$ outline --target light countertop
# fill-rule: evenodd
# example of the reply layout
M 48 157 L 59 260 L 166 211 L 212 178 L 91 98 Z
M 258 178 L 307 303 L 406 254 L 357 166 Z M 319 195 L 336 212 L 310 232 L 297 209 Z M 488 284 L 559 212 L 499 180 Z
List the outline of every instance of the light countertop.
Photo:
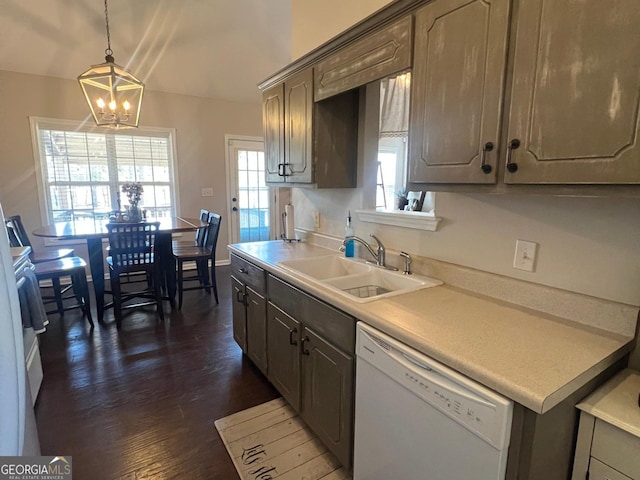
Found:
M 507 397 L 537 413 L 545 413 L 629 352 L 633 346 L 633 338 L 604 331 L 447 285 L 428 288 L 415 292 L 365 303 L 357 303 L 279 267 L 281 261 L 333 254 L 337 252 L 311 244 L 272 241 L 230 245 L 229 250 L 308 292 Z
M 640 389 L 640 373 L 630 369 L 625 369 L 587 397 L 577 407 L 581 410 L 586 412 L 635 436 L 640 438 L 640 407 L 639 403 Z

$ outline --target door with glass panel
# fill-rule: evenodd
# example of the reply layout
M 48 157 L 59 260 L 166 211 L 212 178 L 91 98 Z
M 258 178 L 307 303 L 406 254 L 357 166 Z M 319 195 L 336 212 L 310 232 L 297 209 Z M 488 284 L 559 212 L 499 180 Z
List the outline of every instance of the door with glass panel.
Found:
M 235 243 L 252 242 L 273 239 L 275 234 L 273 207 L 272 209 L 271 189 L 265 183 L 265 160 L 262 140 L 233 137 L 227 137 L 227 154 L 231 200 L 230 205 L 230 242 Z

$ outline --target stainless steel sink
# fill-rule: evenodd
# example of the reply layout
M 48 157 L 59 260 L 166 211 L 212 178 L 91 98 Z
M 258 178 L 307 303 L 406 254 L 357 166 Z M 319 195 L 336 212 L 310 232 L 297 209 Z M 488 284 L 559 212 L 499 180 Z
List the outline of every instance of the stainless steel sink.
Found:
M 348 298 L 354 301 L 363 303 L 406 293 L 443 284 L 441 281 L 420 275 L 406 275 L 368 264 L 360 259 L 350 259 L 337 255 L 326 256 L 280 262 L 278 265 L 293 274 Z

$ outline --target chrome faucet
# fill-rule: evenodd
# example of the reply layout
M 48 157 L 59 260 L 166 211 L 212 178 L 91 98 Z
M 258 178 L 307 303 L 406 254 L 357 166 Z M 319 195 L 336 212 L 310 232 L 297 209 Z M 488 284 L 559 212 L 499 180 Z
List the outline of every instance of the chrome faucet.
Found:
M 369 252 L 375 260 L 375 264 L 378 266 L 394 270 L 398 270 L 394 267 L 387 266 L 385 262 L 386 256 L 386 251 L 384 246 L 380 239 L 371 233 L 370 236 L 376 240 L 377 244 L 377 249 L 376 251 L 364 240 L 359 237 L 355 236 L 349 236 L 345 238 L 342 244 L 341 250 L 343 249 L 348 241 L 355 241 L 363 245 Z

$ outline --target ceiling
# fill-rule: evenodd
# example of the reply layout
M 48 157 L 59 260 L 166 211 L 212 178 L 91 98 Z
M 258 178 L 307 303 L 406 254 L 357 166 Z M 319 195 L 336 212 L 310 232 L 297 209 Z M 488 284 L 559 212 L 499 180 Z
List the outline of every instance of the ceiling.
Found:
M 128 69 L 145 83 L 149 90 L 247 102 L 259 102 L 260 96 L 255 85 L 290 62 L 291 16 L 291 0 L 110 0 L 108 4 L 111 45 L 116 63 Z M 73 79 L 93 65 L 103 63 L 107 42 L 103 0 L 0 0 L 0 70 L 4 70 Z

